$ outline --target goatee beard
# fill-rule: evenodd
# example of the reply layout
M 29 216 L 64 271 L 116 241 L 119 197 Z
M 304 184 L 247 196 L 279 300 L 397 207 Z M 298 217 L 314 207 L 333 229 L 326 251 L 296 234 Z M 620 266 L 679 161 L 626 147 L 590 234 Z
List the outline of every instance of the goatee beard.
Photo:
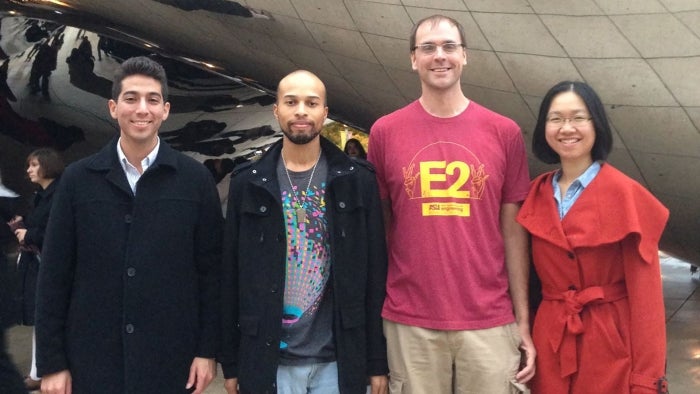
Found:
M 290 130 L 282 128 L 283 133 L 289 140 L 291 142 L 297 145 L 304 145 L 309 143 L 315 139 L 320 133 L 320 130 L 314 130 L 308 134 L 304 133 L 300 134 L 293 134 Z

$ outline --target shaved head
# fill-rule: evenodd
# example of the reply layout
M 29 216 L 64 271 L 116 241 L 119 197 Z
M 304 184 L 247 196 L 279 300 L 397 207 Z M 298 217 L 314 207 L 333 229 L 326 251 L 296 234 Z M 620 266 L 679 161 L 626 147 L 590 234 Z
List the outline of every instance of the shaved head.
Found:
M 286 93 L 290 88 L 298 86 L 309 86 L 318 85 L 317 92 L 319 94 L 324 106 L 326 105 L 326 89 L 324 84 L 320 79 L 320 78 L 311 72 L 306 70 L 297 70 L 288 74 L 279 81 L 277 88 L 277 102 L 279 103 Z

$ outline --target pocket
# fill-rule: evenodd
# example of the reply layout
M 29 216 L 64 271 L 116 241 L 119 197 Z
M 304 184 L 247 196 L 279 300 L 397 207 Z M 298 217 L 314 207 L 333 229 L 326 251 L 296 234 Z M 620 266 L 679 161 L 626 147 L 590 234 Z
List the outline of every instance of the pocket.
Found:
M 389 394 L 401 394 L 403 393 L 403 389 L 404 383 L 402 379 L 394 376 L 390 376 L 389 381 Z
M 522 342 L 522 338 L 516 323 L 511 323 L 507 325 L 508 333 L 508 335 L 514 350 L 515 349 L 519 354 L 520 350 L 520 346 Z

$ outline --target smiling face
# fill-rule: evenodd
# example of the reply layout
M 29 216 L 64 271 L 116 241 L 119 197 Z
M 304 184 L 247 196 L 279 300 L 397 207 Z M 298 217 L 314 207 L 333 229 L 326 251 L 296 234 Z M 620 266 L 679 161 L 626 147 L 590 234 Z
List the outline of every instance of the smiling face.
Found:
M 459 85 L 463 67 L 467 63 L 466 50 L 462 47 L 451 53 L 447 53 L 439 47 L 433 54 L 425 54 L 419 48 L 411 52 L 412 67 L 419 75 L 423 89 L 446 90 L 453 88 L 460 89 Z M 447 43 L 464 44 L 461 40 L 458 28 L 447 20 L 440 20 L 436 23 L 429 21 L 424 22 L 416 29 L 415 42 L 417 46 L 429 44 L 441 45 Z
M 556 96 L 552 101 L 548 112 L 547 119 L 557 118 L 565 119 L 564 123 L 554 124 L 548 121 L 545 127 L 545 138 L 548 144 L 559 156 L 562 164 L 568 163 L 591 164 L 593 161 L 591 152 L 596 138 L 595 128 L 592 121 L 588 120 L 575 125 L 572 121 L 576 117 L 590 119 L 590 114 L 583 100 L 575 92 L 567 91 Z
M 318 138 L 329 110 L 325 104 L 326 96 L 325 86 L 316 76 L 310 73 L 301 71 L 293 73 L 283 78 L 278 87 L 277 102 L 273 108 L 274 115 L 278 121 L 285 138 L 295 144 L 300 145 L 306 144 Z
M 170 103 L 164 102 L 160 83 L 153 78 L 138 74 L 125 77 L 120 84 L 122 88 L 117 100 L 110 100 L 108 104 L 111 116 L 119 123 L 121 138 L 129 145 L 146 145 L 155 146 L 159 129 L 163 121 L 167 119 L 169 113 Z

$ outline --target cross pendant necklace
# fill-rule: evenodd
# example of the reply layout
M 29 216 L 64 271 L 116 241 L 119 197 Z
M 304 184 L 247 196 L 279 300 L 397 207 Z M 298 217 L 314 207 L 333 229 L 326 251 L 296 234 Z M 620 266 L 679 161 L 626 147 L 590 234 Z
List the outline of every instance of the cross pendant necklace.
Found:
M 308 196 L 310 187 L 316 168 L 321 156 L 321 151 L 312 169 L 305 191 L 301 194 L 301 198 L 295 189 L 293 184 L 291 178 L 286 162 L 282 153 L 280 155 L 282 159 L 286 175 L 290 185 L 293 198 L 292 204 L 294 207 L 297 223 L 297 227 L 306 222 L 307 215 L 306 208 L 306 200 Z

